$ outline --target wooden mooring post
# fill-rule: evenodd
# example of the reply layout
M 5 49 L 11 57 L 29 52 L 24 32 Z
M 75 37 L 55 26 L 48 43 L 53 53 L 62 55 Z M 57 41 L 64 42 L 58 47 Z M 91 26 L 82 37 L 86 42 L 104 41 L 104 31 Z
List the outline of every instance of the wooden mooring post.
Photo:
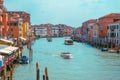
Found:
M 6 65 L 4 65 L 4 68 L 3 71 L 4 69 L 3 80 L 6 80 Z
M 45 70 L 45 74 L 46 80 L 49 80 L 48 73 L 48 68 L 46 66 Z
M 45 75 L 43 75 L 43 80 L 45 80 Z
M 36 80 L 40 80 L 40 72 L 39 65 L 40 64 L 36 63 Z
M 40 64 L 36 63 L 36 80 L 40 80 L 40 72 L 39 65 Z M 48 68 L 46 66 L 44 71 L 45 73 L 46 74 L 42 76 L 43 78 L 43 80 L 49 80 L 48 73 Z
M 11 67 L 10 72 L 10 80 L 12 80 L 13 74 L 13 69 Z

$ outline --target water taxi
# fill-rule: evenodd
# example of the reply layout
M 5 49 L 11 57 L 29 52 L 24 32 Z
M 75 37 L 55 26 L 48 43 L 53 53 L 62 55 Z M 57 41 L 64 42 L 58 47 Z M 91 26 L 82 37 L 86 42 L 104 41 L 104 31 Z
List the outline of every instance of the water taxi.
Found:
M 67 45 L 73 45 L 73 40 L 69 39 L 65 39 L 64 44 Z
M 73 57 L 72 56 L 69 52 L 62 52 L 60 55 L 61 57 L 65 59 L 69 59 Z
M 52 42 L 52 38 L 47 38 L 48 43 L 49 42 Z
M 102 48 L 101 51 L 108 51 L 108 48 Z

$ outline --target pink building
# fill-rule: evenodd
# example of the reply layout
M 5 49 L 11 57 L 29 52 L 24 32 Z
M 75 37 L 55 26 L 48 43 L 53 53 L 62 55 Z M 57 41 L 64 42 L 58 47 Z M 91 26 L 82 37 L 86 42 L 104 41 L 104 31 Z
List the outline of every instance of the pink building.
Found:
M 90 20 L 89 20 L 85 22 L 82 23 L 81 34 L 82 32 L 82 39 L 86 41 L 88 41 L 90 37 L 89 34 L 90 36 L 90 28 L 92 24 L 96 23 L 97 20 L 96 19 L 92 19 Z

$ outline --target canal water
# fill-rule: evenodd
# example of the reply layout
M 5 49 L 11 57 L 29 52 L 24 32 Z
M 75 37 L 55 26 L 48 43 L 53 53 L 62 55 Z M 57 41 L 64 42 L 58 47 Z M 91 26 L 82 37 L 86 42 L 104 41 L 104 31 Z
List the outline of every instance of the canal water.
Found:
M 43 38 L 35 41 L 36 42 L 32 45 L 33 53 L 33 60 L 31 63 L 22 65 L 20 64 L 15 66 L 14 70 L 13 79 L 14 80 L 36 80 L 36 69 L 35 71 L 36 62 L 38 62 L 39 63 L 40 73 L 41 80 L 42 80 L 42 76 L 44 73 L 45 66 L 46 67 L 48 67 L 49 80 L 120 80 L 120 54 L 115 54 L 106 52 L 102 52 L 98 49 L 97 49 L 86 44 L 74 42 L 74 45 L 64 45 L 64 38 L 53 38 L 53 41 L 51 42 L 46 42 L 48 41 L 44 38 Z M 68 60 L 66 59 L 61 58 L 60 55 L 61 52 L 66 52 L 66 51 L 70 52 L 72 54 L 73 58 Z M 28 51 L 24 49 L 23 53 L 24 55 L 28 55 Z

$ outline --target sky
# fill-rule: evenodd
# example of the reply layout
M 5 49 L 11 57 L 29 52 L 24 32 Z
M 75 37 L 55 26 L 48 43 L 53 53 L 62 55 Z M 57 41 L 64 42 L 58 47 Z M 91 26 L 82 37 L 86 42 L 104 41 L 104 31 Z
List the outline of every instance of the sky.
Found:
M 78 27 L 82 25 L 82 23 L 90 19 L 97 19 L 102 16 L 106 15 L 110 13 L 120 13 L 120 4 L 119 6 L 120 0 L 5 0 L 4 4 L 7 9 L 8 10 L 25 11 L 29 13 L 30 13 L 31 17 L 31 23 L 32 25 L 37 24 L 44 24 L 48 23 L 57 24 L 65 24 L 69 26 L 76 27 Z

